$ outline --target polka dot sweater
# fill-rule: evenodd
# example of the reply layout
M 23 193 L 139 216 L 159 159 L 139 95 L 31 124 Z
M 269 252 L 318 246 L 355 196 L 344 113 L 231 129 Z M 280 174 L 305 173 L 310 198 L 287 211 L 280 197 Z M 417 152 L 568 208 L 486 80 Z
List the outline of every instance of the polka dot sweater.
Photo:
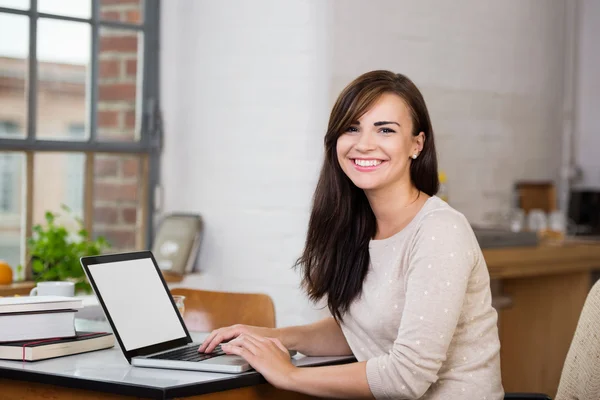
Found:
M 373 395 L 378 399 L 458 399 L 501 400 L 504 394 L 501 382 L 497 314 L 491 305 L 490 279 L 486 264 L 471 227 L 465 217 L 436 196 L 429 199 L 408 226 L 394 236 L 381 240 L 372 240 L 369 247 L 371 263 L 360 297 L 353 302 L 342 322 L 342 330 L 354 354 L 359 361 L 367 361 L 367 379 Z

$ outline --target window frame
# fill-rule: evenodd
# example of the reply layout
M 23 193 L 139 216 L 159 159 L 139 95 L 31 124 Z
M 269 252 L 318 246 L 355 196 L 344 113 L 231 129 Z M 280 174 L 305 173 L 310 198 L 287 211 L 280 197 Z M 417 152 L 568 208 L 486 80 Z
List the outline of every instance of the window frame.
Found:
M 25 225 L 24 233 L 26 238 L 32 235 L 34 154 L 41 152 L 81 152 L 85 154 L 84 181 L 84 224 L 88 230 L 92 231 L 93 205 L 94 154 L 104 153 L 130 155 L 138 155 L 141 159 L 140 179 L 141 183 L 142 222 L 144 237 L 136 243 L 138 248 L 151 248 L 154 229 L 155 191 L 159 185 L 160 155 L 162 148 L 162 127 L 159 109 L 159 37 L 160 0 L 144 0 L 143 10 L 144 18 L 142 23 L 136 24 L 100 19 L 100 0 L 91 0 L 91 18 L 82 18 L 38 12 L 38 0 L 30 0 L 30 8 L 26 10 L 0 7 L 0 13 L 26 16 L 29 17 L 29 37 L 27 79 L 27 130 L 25 138 L 0 137 L 0 151 L 25 153 Z M 89 102 L 88 118 L 89 124 L 89 136 L 86 140 L 50 139 L 37 139 L 37 100 L 38 78 L 37 49 L 37 28 L 39 18 L 86 23 L 91 25 L 91 40 Z M 113 28 L 140 32 L 144 34 L 142 61 L 141 97 L 136 106 L 140 108 L 141 122 L 139 141 L 130 142 L 103 140 L 99 141 L 97 137 L 98 126 L 97 121 L 99 76 L 99 34 L 101 28 Z M 26 270 L 25 279 L 32 277 L 29 265 Z

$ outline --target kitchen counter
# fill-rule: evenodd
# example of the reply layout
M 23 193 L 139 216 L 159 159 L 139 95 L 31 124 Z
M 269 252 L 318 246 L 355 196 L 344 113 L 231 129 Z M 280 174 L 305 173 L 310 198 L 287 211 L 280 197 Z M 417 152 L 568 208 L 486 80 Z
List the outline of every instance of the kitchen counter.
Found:
M 506 392 L 542 392 L 554 397 L 557 389 L 564 362 L 573 337 L 584 302 L 592 284 L 592 271 L 600 268 L 600 242 L 589 242 L 581 243 L 567 242 L 561 245 L 541 245 L 536 247 L 485 249 L 483 253 L 492 279 L 492 287 L 496 297 L 504 299 L 508 307 L 499 309 L 499 327 L 503 384 Z

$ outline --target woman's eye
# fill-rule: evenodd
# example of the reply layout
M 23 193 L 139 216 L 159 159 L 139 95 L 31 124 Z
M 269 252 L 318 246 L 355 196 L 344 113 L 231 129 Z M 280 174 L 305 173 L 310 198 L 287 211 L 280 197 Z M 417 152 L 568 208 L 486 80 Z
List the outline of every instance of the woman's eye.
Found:
M 380 132 L 383 133 L 388 134 L 395 133 L 395 131 L 389 128 L 381 128 Z
M 346 132 L 358 132 L 358 128 L 353 126 L 351 126 L 347 128 Z

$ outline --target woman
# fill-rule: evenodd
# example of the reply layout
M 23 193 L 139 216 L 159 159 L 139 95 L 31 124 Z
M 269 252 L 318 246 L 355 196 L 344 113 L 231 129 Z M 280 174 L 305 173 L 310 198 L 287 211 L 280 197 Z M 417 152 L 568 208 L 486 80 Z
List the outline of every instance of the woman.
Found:
M 406 76 L 386 71 L 373 71 L 359 77 L 343 90 L 333 108 L 325 138 L 325 158 L 315 195 L 304 252 L 298 261 L 303 273 L 303 284 L 311 300 L 325 299 L 333 317 L 305 326 L 270 329 L 239 325 L 215 330 L 198 350 L 209 352 L 221 341 L 234 339 L 222 346 L 225 352 L 242 356 L 275 387 L 317 396 L 345 398 L 412 399 L 502 399 L 497 314 L 492 307 L 488 271 L 478 244 L 467 219 L 436 196 L 438 188 L 437 161 L 432 127 L 423 96 Z M 343 365 L 301 369 L 291 365 L 286 348 L 311 356 L 353 354 L 359 362 Z

